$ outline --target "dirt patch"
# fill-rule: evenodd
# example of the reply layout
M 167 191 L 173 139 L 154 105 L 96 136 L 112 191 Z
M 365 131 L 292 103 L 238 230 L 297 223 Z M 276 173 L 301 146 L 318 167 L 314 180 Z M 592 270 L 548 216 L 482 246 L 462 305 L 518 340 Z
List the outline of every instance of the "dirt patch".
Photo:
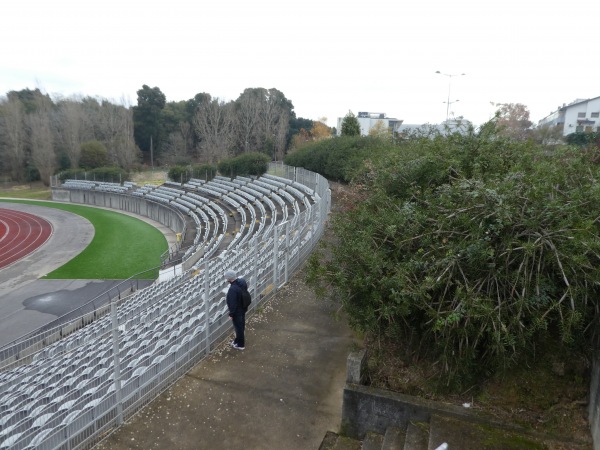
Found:
M 150 184 L 154 184 L 159 185 L 164 183 L 168 178 L 167 172 L 163 170 L 156 170 L 152 171 L 147 171 L 135 173 L 131 173 L 131 181 L 136 183 L 139 185 Z

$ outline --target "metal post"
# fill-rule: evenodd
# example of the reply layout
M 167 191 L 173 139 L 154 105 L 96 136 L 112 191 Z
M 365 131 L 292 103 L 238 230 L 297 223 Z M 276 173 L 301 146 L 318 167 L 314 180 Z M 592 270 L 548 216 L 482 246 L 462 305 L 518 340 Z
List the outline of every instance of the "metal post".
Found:
M 114 374 L 115 393 L 117 413 L 116 414 L 116 420 L 118 425 L 123 424 L 123 411 L 121 387 L 120 361 L 119 346 L 119 332 L 118 327 L 117 306 L 115 301 L 111 299 L 110 305 L 112 330 L 113 350 Z
M 317 221 L 318 205 L 312 208 L 311 207 L 310 218 L 310 226 L 309 224 L 311 231 L 311 243 L 309 248 L 311 251 L 314 247 L 319 238 L 317 235 L 318 225 Z
M 204 292 L 205 314 L 205 328 L 206 350 L 206 354 L 210 353 L 211 346 L 210 337 L 211 337 L 210 330 L 209 314 L 210 310 L 209 293 L 209 269 L 208 262 L 209 261 L 205 262 L 204 285 Z
M 290 232 L 289 228 L 290 224 L 288 220 L 285 224 L 286 229 L 285 234 L 286 239 L 285 246 L 285 265 L 284 282 L 286 283 L 288 282 L 289 272 L 289 263 L 290 253 L 291 253 L 289 245 L 290 245 L 289 238 Z
M 254 283 L 253 290 L 253 297 L 257 299 L 258 289 L 258 262 L 259 258 L 258 251 L 258 238 L 255 237 L 253 240 L 253 248 L 252 255 L 253 253 L 252 266 L 252 275 Z
M 273 268 L 273 278 L 274 292 L 276 292 L 278 288 L 277 269 L 278 261 L 279 239 L 278 226 L 273 227 L 274 245 Z

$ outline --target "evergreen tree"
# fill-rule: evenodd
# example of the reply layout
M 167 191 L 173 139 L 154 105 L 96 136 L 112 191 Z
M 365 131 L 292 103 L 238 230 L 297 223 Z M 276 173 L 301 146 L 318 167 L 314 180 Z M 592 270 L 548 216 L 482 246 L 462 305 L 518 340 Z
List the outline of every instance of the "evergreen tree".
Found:
M 342 122 L 341 132 L 342 136 L 358 136 L 361 134 L 360 127 L 358 120 L 354 114 L 350 110 L 344 118 Z

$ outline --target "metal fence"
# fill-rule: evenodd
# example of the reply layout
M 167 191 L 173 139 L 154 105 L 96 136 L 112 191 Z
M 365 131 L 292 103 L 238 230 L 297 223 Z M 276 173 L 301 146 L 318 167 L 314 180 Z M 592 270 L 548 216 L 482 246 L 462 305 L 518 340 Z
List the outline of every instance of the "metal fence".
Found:
M 253 295 L 252 311 L 281 287 L 313 250 L 321 236 L 330 208 L 331 198 L 327 181 L 317 174 L 296 168 L 273 164 L 269 173 L 296 181 L 309 188 L 315 200 L 301 213 L 259 235 L 255 235 L 243 245 L 199 264 L 181 275 L 138 291 L 126 298 L 112 300 L 105 312 L 94 311 L 97 317 L 82 328 L 64 337 L 47 335 L 27 356 L 29 363 L 0 372 L 0 448 L 79 449 L 92 447 L 105 434 L 121 424 L 187 372 L 213 349 L 231 330 L 225 297 L 228 286 L 222 275 L 226 268 L 231 268 L 247 280 Z

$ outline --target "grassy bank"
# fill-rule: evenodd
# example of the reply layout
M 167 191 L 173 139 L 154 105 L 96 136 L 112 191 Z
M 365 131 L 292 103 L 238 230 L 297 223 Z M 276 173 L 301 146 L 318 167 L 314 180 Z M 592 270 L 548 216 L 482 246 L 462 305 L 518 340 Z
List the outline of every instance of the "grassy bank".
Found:
M 40 182 L 36 182 L 29 184 L 14 184 L 6 183 L 0 184 L 0 198 L 13 198 L 37 200 L 51 200 L 51 191 L 49 187 L 45 186 Z

